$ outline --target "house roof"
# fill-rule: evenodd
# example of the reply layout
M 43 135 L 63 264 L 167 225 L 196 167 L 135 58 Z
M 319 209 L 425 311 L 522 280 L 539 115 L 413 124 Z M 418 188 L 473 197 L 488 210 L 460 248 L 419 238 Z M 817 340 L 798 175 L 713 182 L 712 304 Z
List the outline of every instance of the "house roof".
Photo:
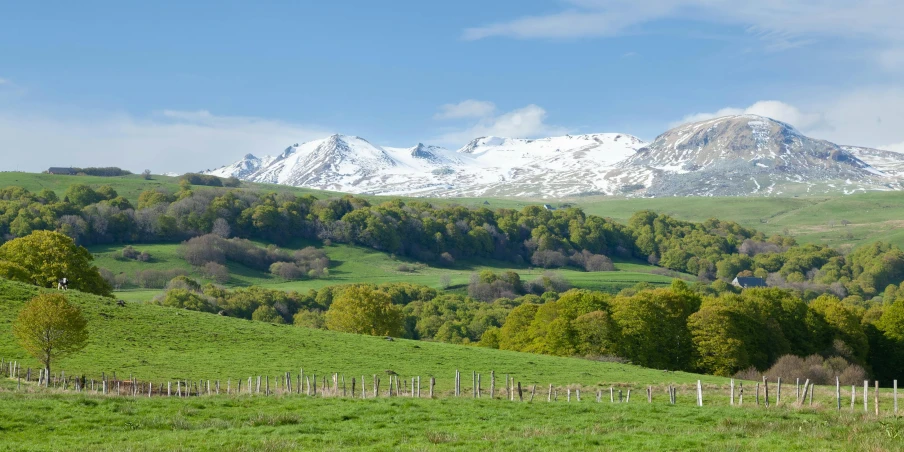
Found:
M 762 278 L 756 277 L 736 277 L 733 283 L 743 288 L 758 287 L 767 287 L 766 281 Z

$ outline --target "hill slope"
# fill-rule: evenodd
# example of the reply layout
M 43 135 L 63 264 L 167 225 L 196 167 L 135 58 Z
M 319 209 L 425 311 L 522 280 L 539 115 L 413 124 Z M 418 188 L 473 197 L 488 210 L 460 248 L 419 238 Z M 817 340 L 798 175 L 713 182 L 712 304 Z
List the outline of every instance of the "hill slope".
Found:
M 399 339 L 390 342 L 382 338 L 272 324 L 135 303 L 119 308 L 114 301 L 70 290 L 69 299 L 81 306 L 89 320 L 90 344 L 82 353 L 56 364 L 53 368 L 70 374 L 83 373 L 95 378 L 102 372 L 135 375 L 139 378 L 152 381 L 245 378 L 254 375 L 268 375 L 272 377 L 304 367 L 305 373 L 324 375 L 336 372 L 348 376 L 383 374 L 388 368 L 403 376 L 436 376 L 439 390 L 451 390 L 455 371 L 488 373 L 494 369 L 497 375 L 512 374 L 525 384 L 569 384 L 598 385 L 622 382 L 640 385 L 670 382 L 686 384 L 699 378 L 711 383 L 722 382 L 726 379 L 679 372 L 669 373 L 630 365 L 502 351 L 484 348 Z M 26 301 L 38 293 L 39 288 L 0 279 L 0 356 L 7 360 L 16 359 L 33 368 L 38 365 L 15 344 L 10 331 L 12 321 Z

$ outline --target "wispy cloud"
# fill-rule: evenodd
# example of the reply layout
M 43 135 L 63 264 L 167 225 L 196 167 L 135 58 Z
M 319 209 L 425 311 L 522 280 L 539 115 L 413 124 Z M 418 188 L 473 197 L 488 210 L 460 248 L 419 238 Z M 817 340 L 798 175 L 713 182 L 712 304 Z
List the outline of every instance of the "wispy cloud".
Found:
M 264 154 L 276 154 L 290 144 L 322 137 L 330 132 L 326 129 L 265 118 L 216 115 L 206 111 L 165 111 L 144 116 L 121 113 L 65 112 L 29 112 L 0 110 L 0 147 L 4 152 L 0 169 L 38 171 L 50 166 L 118 166 L 136 171 L 148 168 L 155 172 L 181 172 L 203 170 L 232 162 L 247 153 Z
M 490 102 L 470 99 L 454 104 L 446 104 L 441 106 L 438 113 L 434 114 L 434 119 L 438 119 L 442 120 L 449 119 L 472 118 L 482 118 L 492 115 L 496 109 L 495 103 Z
M 448 131 L 431 140 L 432 142 L 452 147 L 460 146 L 477 137 L 490 136 L 498 136 L 518 138 L 528 138 L 542 136 L 559 135 L 568 133 L 567 129 L 546 123 L 547 113 L 542 107 L 532 104 L 525 107 L 517 109 L 499 115 L 482 117 L 478 122 L 461 128 Z
M 468 28 L 463 31 L 463 39 L 476 40 L 499 36 L 520 39 L 603 37 L 619 35 L 648 23 L 664 19 L 683 19 L 739 26 L 763 40 L 767 48 L 775 51 L 801 46 L 823 37 L 839 37 L 862 40 L 868 45 L 878 50 L 878 56 L 889 68 L 904 69 L 904 58 L 897 56 L 904 48 L 904 27 L 901 19 L 904 15 L 904 2 L 897 0 L 865 0 L 861 1 L 841 0 L 761 0 L 757 1 L 717 0 L 564 0 L 565 5 L 562 11 L 544 15 L 518 17 L 508 20 Z
M 904 89 L 895 87 L 870 87 L 855 90 L 833 97 L 822 103 L 813 103 L 799 107 L 785 102 L 775 101 L 761 101 L 747 107 L 727 107 L 715 111 L 688 115 L 670 125 L 703 120 L 715 117 L 740 114 L 754 114 L 768 117 L 791 124 L 804 133 L 815 138 L 827 139 L 840 144 L 865 146 L 904 152 Z

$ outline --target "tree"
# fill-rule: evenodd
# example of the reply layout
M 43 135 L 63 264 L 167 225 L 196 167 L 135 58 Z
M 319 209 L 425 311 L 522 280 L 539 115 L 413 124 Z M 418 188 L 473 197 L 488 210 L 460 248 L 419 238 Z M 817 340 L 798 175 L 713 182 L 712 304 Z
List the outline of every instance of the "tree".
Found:
M 49 374 L 52 361 L 80 351 L 87 345 L 88 336 L 87 323 L 79 307 L 69 303 L 66 297 L 61 294 L 41 294 L 29 301 L 20 312 L 12 330 L 20 345 L 30 354 L 41 362 L 44 366 L 45 374 Z
M 43 230 L 34 232 L 27 236 L 15 239 L 0 246 L 0 261 L 14 262 L 27 273 L 32 284 L 45 288 L 55 287 L 60 278 L 68 278 L 70 288 L 103 296 L 111 296 L 112 288 L 101 276 L 96 266 L 91 265 L 94 256 L 83 247 L 77 246 L 71 238 L 61 233 Z
M 399 307 L 394 305 L 389 295 L 369 285 L 357 284 L 348 287 L 340 294 L 335 297 L 326 314 L 326 327 L 331 330 L 378 336 L 400 336 L 403 330 L 404 320 L 403 313 Z
M 144 180 L 151 180 L 151 172 L 149 169 L 145 169 L 141 174 Z

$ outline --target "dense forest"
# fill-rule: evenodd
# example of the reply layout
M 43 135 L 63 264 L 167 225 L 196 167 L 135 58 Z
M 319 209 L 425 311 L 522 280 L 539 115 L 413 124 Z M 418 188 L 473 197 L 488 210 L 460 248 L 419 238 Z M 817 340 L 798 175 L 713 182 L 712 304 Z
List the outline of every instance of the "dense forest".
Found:
M 352 195 L 329 199 L 243 189 L 196 187 L 184 178 L 180 191 L 151 190 L 141 193 L 135 206 L 109 186 L 93 187 L 82 184 L 71 185 L 62 198 L 49 189 L 34 193 L 18 187 L 0 188 L 0 241 L 24 236 L 35 230 L 59 230 L 82 244 L 111 243 L 178 242 L 209 234 L 267 241 L 279 245 L 299 239 L 314 239 L 361 245 L 441 266 L 454 264 L 457 259 L 496 259 L 523 265 L 552 268 L 570 265 L 592 271 L 611 269 L 611 258 L 639 258 L 668 269 L 695 275 L 702 281 L 730 280 L 739 274 L 767 278 L 770 286 L 796 289 L 808 300 L 827 293 L 867 305 L 880 301 L 886 289 L 904 280 L 904 254 L 898 247 L 877 242 L 846 253 L 820 245 L 799 246 L 791 236 L 768 236 L 733 222 L 713 219 L 698 224 L 649 211 L 639 211 L 625 224 L 585 213 L 578 208 L 550 210 L 535 205 L 518 210 L 437 206 L 425 201 L 389 201 L 376 205 Z

